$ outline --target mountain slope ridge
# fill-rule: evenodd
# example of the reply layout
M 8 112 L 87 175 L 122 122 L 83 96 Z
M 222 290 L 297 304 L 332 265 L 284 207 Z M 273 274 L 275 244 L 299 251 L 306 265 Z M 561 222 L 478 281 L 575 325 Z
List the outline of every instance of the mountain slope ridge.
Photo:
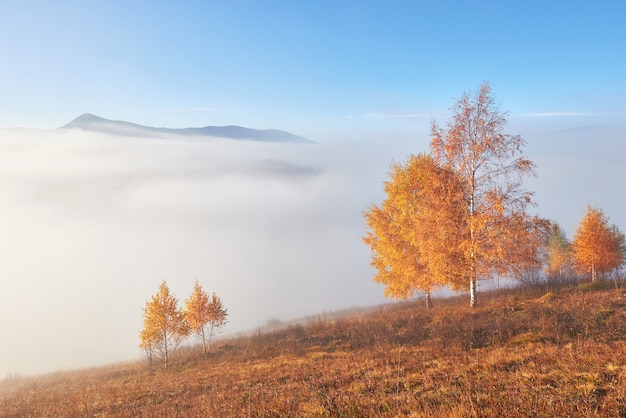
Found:
M 313 141 L 285 131 L 273 129 L 260 130 L 233 125 L 225 126 L 212 126 L 181 128 L 151 127 L 125 121 L 106 119 L 86 112 L 58 129 L 74 129 L 126 136 L 155 137 L 161 137 L 167 135 L 221 137 L 229 139 L 284 143 L 313 143 Z

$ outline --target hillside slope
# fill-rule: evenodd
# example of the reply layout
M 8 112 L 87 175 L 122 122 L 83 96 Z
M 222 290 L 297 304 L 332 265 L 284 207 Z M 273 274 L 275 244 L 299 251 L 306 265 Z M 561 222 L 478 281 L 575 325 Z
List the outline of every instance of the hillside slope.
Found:
M 435 301 L 435 309 L 429 310 L 414 302 L 382 306 L 365 313 L 330 319 L 321 314 L 306 324 L 221 342 L 206 359 L 193 350 L 179 353 L 177 365 L 168 370 L 148 371 L 144 363 L 49 375 L 40 378 L 5 381 L 0 386 L 1 417 L 41 416 L 364 416 L 466 416 L 497 417 L 558 416 L 626 416 L 626 292 L 622 290 L 573 284 L 557 288 L 519 289 L 483 294 L 479 308 L 467 308 L 465 296 Z

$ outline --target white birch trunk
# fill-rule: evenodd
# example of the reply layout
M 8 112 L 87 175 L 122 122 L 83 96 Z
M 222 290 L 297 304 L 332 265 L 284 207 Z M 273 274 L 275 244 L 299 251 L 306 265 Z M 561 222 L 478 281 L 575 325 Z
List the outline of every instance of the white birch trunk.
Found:
M 476 299 L 476 280 L 472 278 L 470 281 L 470 306 L 472 307 L 476 306 L 477 302 Z

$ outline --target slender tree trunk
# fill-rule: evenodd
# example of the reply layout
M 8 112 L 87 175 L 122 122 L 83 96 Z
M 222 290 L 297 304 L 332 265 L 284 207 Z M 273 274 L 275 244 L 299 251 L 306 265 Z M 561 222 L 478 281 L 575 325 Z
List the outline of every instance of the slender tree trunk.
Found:
M 153 351 L 152 344 L 149 344 L 148 346 L 144 348 L 148 361 L 149 367 L 149 371 L 152 372 L 153 370 Z
M 430 292 L 426 292 L 425 295 L 426 308 L 431 309 L 432 307 L 431 293 Z
M 592 283 L 595 283 L 597 278 L 596 275 L 597 275 L 596 271 L 596 267 L 595 263 L 592 263 L 592 272 L 591 270 L 592 276 Z
M 208 349 L 207 342 L 205 336 L 205 330 L 203 325 L 201 332 L 203 346 L 203 350 L 205 355 L 208 353 Z
M 476 295 L 476 279 L 471 277 L 470 282 L 470 306 L 474 308 L 477 304 Z
M 476 263 L 476 244 L 475 217 L 476 210 L 475 205 L 475 192 L 476 188 L 475 181 L 475 173 L 472 178 L 469 214 L 470 228 L 470 307 L 475 307 L 477 303 L 476 296 L 476 282 L 477 278 Z M 474 161 L 471 166 L 475 167 Z
M 469 285 L 470 295 L 470 306 L 475 307 L 477 303 L 476 292 L 477 275 L 476 272 L 476 256 L 474 235 L 473 227 L 470 232 L 472 241 L 471 243 L 470 264 L 470 281 Z
M 164 351 L 164 368 L 167 369 L 168 367 L 169 360 L 168 343 L 168 334 L 166 331 L 163 333 L 164 337 L 163 341 Z

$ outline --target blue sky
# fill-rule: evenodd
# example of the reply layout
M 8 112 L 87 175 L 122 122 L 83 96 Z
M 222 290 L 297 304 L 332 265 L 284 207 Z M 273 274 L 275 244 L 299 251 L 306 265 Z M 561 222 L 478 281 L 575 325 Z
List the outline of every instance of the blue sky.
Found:
M 410 135 L 433 119 L 445 118 L 454 98 L 487 80 L 512 117 L 577 118 L 577 123 L 586 117 L 623 117 L 626 110 L 626 83 L 625 79 L 626 5 L 623 1 L 582 2 L 422 1 L 193 1 L 183 2 L 61 1 L 3 1 L 0 45 L 4 61 L 0 69 L 0 127 L 55 128 L 85 112 L 151 125 L 172 127 L 237 124 L 250 127 L 283 129 L 321 141 L 331 138 L 369 133 Z

